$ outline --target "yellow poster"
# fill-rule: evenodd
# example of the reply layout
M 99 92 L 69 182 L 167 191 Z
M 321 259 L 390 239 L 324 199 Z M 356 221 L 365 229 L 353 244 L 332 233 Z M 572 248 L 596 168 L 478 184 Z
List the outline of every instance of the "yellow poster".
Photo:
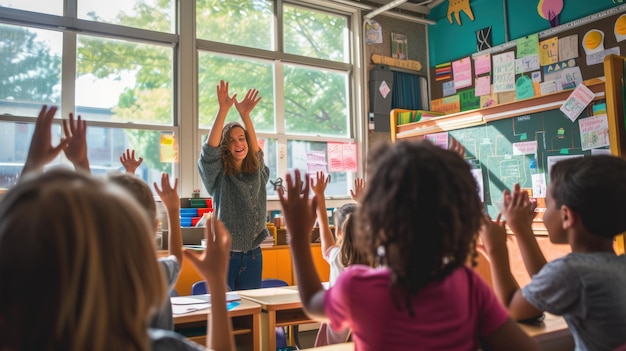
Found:
M 542 41 L 539 44 L 539 52 L 540 66 L 545 66 L 559 62 L 558 55 L 559 51 L 558 46 L 558 37 L 553 37 L 553 38 Z
M 443 97 L 445 98 L 436 99 L 431 101 L 431 111 L 443 112 L 449 114 L 459 112 L 461 107 L 460 103 L 460 99 L 459 95 L 452 95 L 454 96 Z
M 174 163 L 178 162 L 178 149 L 175 138 L 174 134 L 169 132 L 162 132 L 160 136 L 160 162 L 165 162 Z

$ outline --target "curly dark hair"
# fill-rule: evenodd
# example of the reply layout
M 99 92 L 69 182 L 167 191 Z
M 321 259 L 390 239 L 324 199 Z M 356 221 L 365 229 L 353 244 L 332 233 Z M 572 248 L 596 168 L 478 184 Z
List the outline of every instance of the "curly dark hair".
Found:
M 223 128 L 220 143 L 224 173 L 228 175 L 234 175 L 240 172 L 236 167 L 233 156 L 230 152 L 229 145 L 231 133 L 234 128 L 241 128 L 244 132 L 247 144 L 250 146 L 250 138 L 246 129 L 240 124 L 236 122 L 230 122 L 225 124 Z M 256 155 L 249 151 L 242 163 L 241 172 L 244 173 L 252 173 L 258 170 L 260 166 L 260 163 Z
M 626 231 L 626 218 L 623 213 L 623 202 L 626 197 L 626 160 L 618 157 L 606 155 L 597 155 L 565 159 L 554 164 L 550 170 L 550 191 L 557 209 L 566 204 L 580 216 L 585 228 L 593 235 L 606 238 L 611 238 L 620 233 Z
M 471 253 L 473 264 L 476 256 L 475 242 L 484 216 L 476 182 L 470 171 L 470 166 L 458 154 L 434 145 L 427 140 L 419 141 L 404 141 L 380 146 L 372 151 L 368 158 L 368 185 L 361 204 L 355 215 L 360 245 L 372 260 L 376 260 L 377 252 L 381 246 L 385 249 L 382 261 L 392 272 L 390 290 L 393 296 L 405 296 L 404 304 L 410 315 L 414 313 L 411 306 L 411 298 L 422 288 L 431 282 L 443 279 L 457 268 L 465 264 Z M 400 309 L 403 303 L 394 297 L 395 306 Z

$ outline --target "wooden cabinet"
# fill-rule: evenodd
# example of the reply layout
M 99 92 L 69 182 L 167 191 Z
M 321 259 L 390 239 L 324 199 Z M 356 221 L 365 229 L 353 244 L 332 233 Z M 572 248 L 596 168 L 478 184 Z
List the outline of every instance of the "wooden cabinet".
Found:
M 263 257 L 262 279 L 273 278 L 280 279 L 285 281 L 290 285 L 296 285 L 294 270 L 288 245 L 279 245 L 271 247 L 262 247 Z M 191 295 L 191 287 L 195 282 L 203 280 L 201 276 L 196 270 L 192 263 L 183 257 L 183 264 L 181 273 L 175 285 L 175 288 L 179 295 Z M 320 277 L 321 281 L 328 281 L 330 270 L 328 263 L 324 260 L 321 251 L 321 246 L 317 243 L 312 243 L 311 247 L 314 263 Z M 158 257 L 163 257 L 167 255 L 167 251 L 158 251 Z

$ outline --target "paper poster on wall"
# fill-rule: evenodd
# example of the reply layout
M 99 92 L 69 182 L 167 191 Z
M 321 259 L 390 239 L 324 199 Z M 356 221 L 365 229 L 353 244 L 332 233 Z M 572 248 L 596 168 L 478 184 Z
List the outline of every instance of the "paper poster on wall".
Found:
M 532 141 L 518 142 L 512 144 L 513 150 L 513 155 L 527 155 L 531 154 L 533 155 L 537 153 L 538 145 L 536 140 Z
M 380 85 L 379 86 L 379 91 L 382 97 L 385 99 L 391 91 L 391 89 L 387 83 L 386 81 L 382 81 Z
M 477 51 L 480 51 L 488 49 L 492 47 L 492 27 L 490 26 L 479 30 L 475 32 L 476 36 L 476 43 Z
M 407 60 L 408 50 L 408 40 L 407 35 L 403 34 L 395 33 L 391 32 L 391 47 L 392 57 L 403 60 Z
M 509 91 L 515 91 L 515 66 L 514 51 L 504 53 L 492 56 L 493 62 L 492 66 L 493 68 L 493 91 L 497 93 Z
M 307 151 L 307 173 L 312 174 L 319 172 L 326 172 L 326 153 L 323 151 Z
M 365 23 L 366 37 L 367 44 L 379 44 L 383 43 L 382 30 L 382 26 L 376 21 L 372 19 L 368 19 Z
M 159 152 L 160 150 L 160 162 L 169 163 L 174 162 L 178 162 L 178 150 L 177 145 L 174 134 L 170 132 L 161 132 L 160 135 Z
M 546 196 L 546 178 L 545 173 L 542 173 L 538 174 L 533 174 L 531 175 L 532 187 L 533 197 L 536 198 L 545 198 Z
M 460 99 L 460 107 L 461 111 L 466 111 L 480 108 L 480 97 L 475 95 L 475 88 L 464 90 L 459 92 L 458 95 Z
M 443 94 L 444 98 L 446 96 L 454 95 L 456 92 L 454 81 L 448 81 L 443 83 Z
M 448 143 L 449 137 L 448 132 L 441 132 L 443 133 L 438 133 L 428 134 L 424 136 L 424 138 L 430 141 L 434 144 L 443 148 L 444 149 L 448 149 Z
M 579 157 L 584 157 L 584 155 L 561 155 L 557 156 L 550 156 L 546 157 L 546 161 L 548 169 L 548 179 L 552 167 L 554 164 L 562 160 Z
M 357 151 L 355 143 L 342 143 L 328 142 L 327 145 L 329 158 L 328 167 L 328 172 L 357 172 Z
M 431 110 L 433 111 L 442 112 L 446 114 L 460 112 L 460 100 L 459 95 L 455 95 L 437 99 L 431 100 Z
M 609 49 L 594 53 L 586 56 L 586 62 L 588 66 L 589 66 L 597 64 L 601 64 L 604 62 L 604 58 L 609 55 L 613 54 L 619 56 L 620 54 L 620 47 L 615 47 Z
M 592 116 L 579 119 L 579 124 L 582 150 L 587 150 L 610 146 L 609 137 L 609 128 L 607 115 L 602 115 Z
M 540 83 L 541 81 L 541 72 L 537 71 L 538 72 L 532 72 L 531 74 L 531 78 L 534 83 Z
M 527 56 L 522 58 L 516 59 L 515 64 L 515 74 L 519 74 L 536 70 L 540 69 L 539 59 L 538 55 L 533 55 L 531 56 Z
M 538 34 L 536 33 L 534 34 L 520 38 L 516 40 L 517 50 L 517 58 L 520 58 L 530 56 L 538 56 L 539 52 L 538 47 Z
M 471 169 L 471 172 L 477 184 L 478 192 L 481 202 L 484 202 L 484 187 L 482 170 L 481 168 L 477 168 L 475 169 Z
M 559 109 L 573 122 L 593 99 L 595 95 L 592 91 L 583 84 L 579 84 L 576 88 L 570 95 L 563 105 Z
M 578 57 L 578 34 L 574 34 L 563 38 L 559 38 L 559 60 L 563 61 L 576 58 Z
M 604 32 L 600 30 L 596 29 L 592 29 L 585 33 L 582 40 L 582 45 L 586 55 L 589 55 L 603 51 L 604 51 Z
M 491 71 L 491 55 L 489 53 L 485 54 L 479 55 L 473 58 L 474 60 L 474 65 L 475 75 L 477 76 L 486 73 L 490 73 Z
M 616 20 L 614 28 L 614 32 L 616 39 L 617 42 L 620 42 L 626 39 L 626 14 L 623 14 Z
M 472 82 L 472 78 L 471 61 L 469 57 L 465 57 L 465 58 L 452 62 L 453 75 L 455 84 L 455 89 L 460 89 L 466 87 L 471 86 Z
M 520 100 L 529 98 L 534 97 L 534 90 L 533 86 L 532 81 L 530 77 L 522 75 L 517 79 L 516 84 L 516 100 Z
M 480 104 L 481 108 L 484 108 L 497 105 L 498 103 L 498 94 L 494 93 L 490 93 L 492 94 L 480 96 Z
M 475 78 L 475 95 L 478 96 L 489 95 L 491 92 L 491 87 L 490 76 L 482 76 L 484 77 L 479 77 Z
M 555 63 L 559 61 L 558 55 L 559 51 L 558 50 L 558 37 L 555 37 L 539 42 L 539 49 L 540 65 L 544 66 Z
M 452 69 L 451 62 L 447 62 L 435 66 L 435 80 L 438 81 L 447 80 L 451 79 L 452 75 Z

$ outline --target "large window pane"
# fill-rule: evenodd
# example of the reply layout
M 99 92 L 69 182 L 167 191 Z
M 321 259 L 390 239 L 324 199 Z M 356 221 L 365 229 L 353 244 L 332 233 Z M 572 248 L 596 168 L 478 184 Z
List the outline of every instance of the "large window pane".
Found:
M 0 7 L 5 7 L 29 11 L 44 13 L 54 15 L 63 15 L 63 0 L 44 0 L 46 1 L 38 0 L 0 0 Z
M 350 62 L 347 17 L 336 15 L 299 7 L 285 5 L 283 14 L 284 32 L 284 40 L 285 52 L 298 55 L 347 63 Z
M 31 123 L 0 122 L 0 140 L 2 140 L 2 147 L 0 147 L 0 188 L 9 188 L 17 183 L 27 157 L 35 125 Z M 52 145 L 58 145 L 61 133 L 61 129 L 59 124 L 52 125 Z M 50 163 L 52 165 L 60 163 L 60 157 L 58 157 Z
M 331 179 L 330 183 L 326 186 L 325 196 L 344 196 L 348 194 L 353 177 L 353 173 L 345 172 L 328 172 L 328 167 L 320 165 L 320 163 L 312 164 L 310 154 L 312 153 L 324 155 L 326 162 L 328 162 L 329 156 L 328 157 L 327 143 L 323 142 L 313 142 L 290 140 L 288 143 L 288 167 L 290 172 L 298 168 L 303 173 L 315 174 L 316 171 L 322 171 L 326 174 L 330 175 Z
M 271 62 L 232 56 L 228 56 L 205 52 L 198 52 L 198 74 L 199 120 L 201 128 L 211 128 L 219 106 L 216 93 L 216 87 L 221 79 L 229 82 L 229 94 L 237 94 L 237 100 L 243 99 L 248 89 L 258 89 L 261 100 L 254 109 L 251 115 L 256 131 L 261 132 L 275 132 L 274 121 L 274 111 L 273 66 Z M 226 121 L 242 121 L 234 105 L 230 110 Z
M 285 110 L 285 129 L 287 133 L 311 135 L 350 137 L 349 123 L 348 94 L 348 73 L 293 65 L 284 65 L 285 81 L 285 96 L 284 100 Z
M 95 0 L 78 0 L 78 18 L 150 30 L 173 33 L 175 30 L 175 0 L 111 0 L 107 1 Z M 40 3 L 48 1 L 37 0 Z
M 77 112 L 87 119 L 106 121 L 114 121 L 161 125 L 173 125 L 173 49 L 168 47 L 79 35 L 77 47 L 77 64 L 76 97 Z
M 58 32 L 7 25 L 0 25 L 0 59 L 3 63 L 0 72 L 0 113 L 27 116 L 36 116 L 42 104 L 59 104 L 61 91 L 61 62 L 62 34 Z
M 196 21 L 197 37 L 201 39 L 261 49 L 274 50 L 274 26 L 273 1 L 265 0 L 230 0 L 226 1 L 196 0 Z

